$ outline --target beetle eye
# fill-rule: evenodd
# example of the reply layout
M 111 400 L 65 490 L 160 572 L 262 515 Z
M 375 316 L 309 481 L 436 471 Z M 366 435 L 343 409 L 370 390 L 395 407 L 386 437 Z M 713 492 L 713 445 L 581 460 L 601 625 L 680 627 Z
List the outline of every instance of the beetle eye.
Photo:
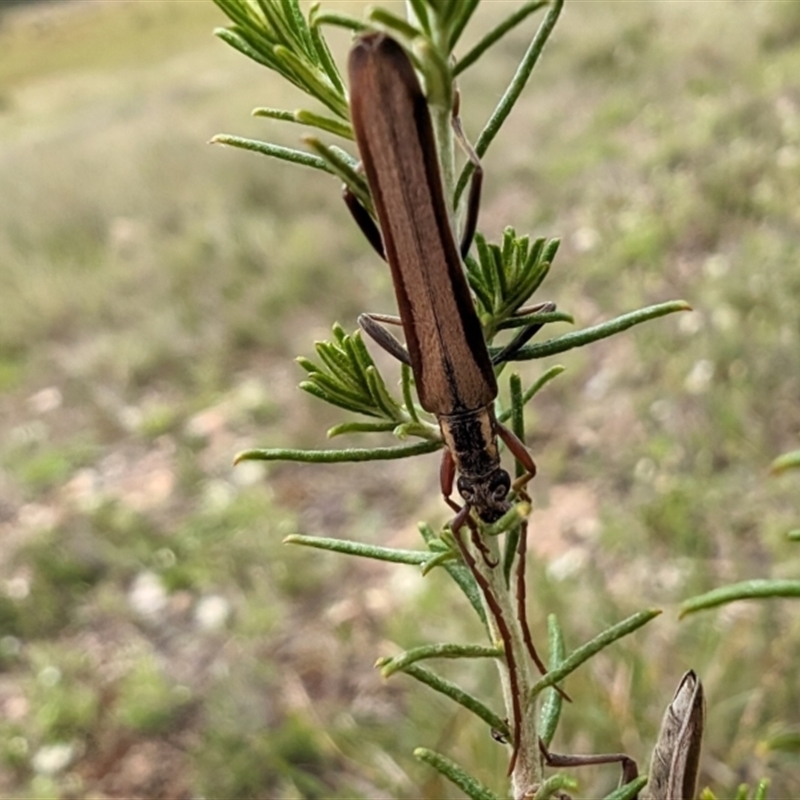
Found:
M 461 496 L 468 504 L 472 503 L 475 497 L 474 486 L 473 488 L 472 482 L 460 476 L 457 481 L 457 488 Z
M 502 502 L 506 497 L 510 489 L 511 484 L 509 474 L 503 470 L 499 470 L 493 478 L 491 489 L 491 495 L 494 502 Z

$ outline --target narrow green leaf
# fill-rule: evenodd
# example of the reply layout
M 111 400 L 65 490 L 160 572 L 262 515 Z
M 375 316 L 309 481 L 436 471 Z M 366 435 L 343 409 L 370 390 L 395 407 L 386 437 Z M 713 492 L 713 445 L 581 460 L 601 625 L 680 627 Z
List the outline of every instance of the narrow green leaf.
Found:
M 549 747 L 557 728 L 563 704 L 563 698 L 560 692 L 551 687 L 547 691 L 547 695 L 540 712 L 539 723 L 539 735 L 545 745 Z M 561 666 L 565 658 L 565 648 L 563 635 L 555 615 L 551 613 L 548 617 L 549 671 L 554 671 Z
M 296 121 L 302 124 L 314 127 L 320 130 L 328 132 L 346 139 L 353 140 L 354 136 L 352 129 L 349 123 L 344 123 L 335 119 L 304 110 L 299 110 L 295 112 Z
M 375 364 L 363 340 L 360 330 L 356 330 L 351 336 L 346 337 L 343 341 L 343 345 L 350 355 L 353 360 L 358 363 L 364 372 L 370 367 L 374 367 Z
M 431 557 L 422 567 L 422 574 L 425 576 L 437 567 L 442 566 L 448 562 L 457 560 L 460 556 L 454 551 L 449 550 L 442 552 L 440 552 Z
M 486 239 L 480 233 L 476 233 L 474 241 L 476 246 L 479 262 L 485 285 L 492 295 L 492 300 L 489 306 L 491 312 L 494 308 L 494 297 L 497 293 L 497 281 L 494 267 L 495 263 L 490 246 Z
M 335 148 L 327 146 L 314 136 L 307 136 L 303 138 L 307 145 L 314 150 L 327 166 L 328 171 L 338 176 L 351 190 L 366 209 L 371 212 L 372 204 L 368 186 L 364 177 L 356 171 L 353 165 L 355 162 L 342 157 L 342 152 Z
M 426 6 L 424 0 L 409 0 L 409 4 L 413 13 L 414 22 L 418 23 L 419 27 L 426 35 L 430 36 L 431 32 L 431 28 Z
M 369 25 L 359 19 L 343 13 L 330 11 L 322 11 L 313 17 L 313 26 L 317 28 L 323 25 L 329 25 L 343 28 L 358 34 L 369 30 Z
M 479 4 L 479 0 L 459 0 L 454 5 L 456 13 L 451 21 L 448 45 L 451 52 L 454 50 L 466 26 L 473 14 Z
M 404 19 L 381 7 L 372 7 L 368 14 L 369 21 L 378 26 L 396 34 L 410 42 L 422 35 L 422 31 Z
M 282 539 L 284 544 L 296 544 L 319 549 L 383 561 L 411 565 L 422 565 L 431 555 L 427 552 L 396 549 L 371 545 L 360 542 L 323 537 L 316 537 L 293 534 Z
M 575 791 L 578 787 L 577 782 L 572 778 L 566 775 L 560 773 L 551 776 L 544 780 L 533 796 L 533 800 L 549 800 L 554 797 L 563 797 L 565 793 Z
M 282 12 L 281 3 L 274 0 L 256 0 L 265 20 L 267 25 L 272 32 L 276 40 L 282 46 L 293 51 L 293 46 L 297 46 L 297 50 L 302 51 L 302 43 L 294 30 L 284 17 Z
M 762 743 L 767 750 L 795 753 L 800 753 L 800 730 L 790 730 L 769 737 Z
M 343 384 L 343 391 L 352 390 L 359 393 L 363 393 L 366 387 L 366 382 L 361 380 L 361 375 L 357 365 L 352 364 L 341 350 L 327 342 L 316 342 L 315 347 L 318 356 L 331 373 L 330 377 Z
M 300 356 L 295 358 L 295 362 L 302 368 L 307 372 L 312 374 L 319 371 L 319 367 L 315 363 L 311 361 L 307 358 Z
M 496 293 L 495 307 L 501 307 L 508 293 L 508 286 L 502 251 L 500 247 L 496 245 L 489 245 L 489 251 L 492 256 L 492 260 L 493 272 L 495 277 Z
M 491 314 L 493 309 L 491 289 L 485 284 L 479 261 L 468 255 L 465 261 L 465 265 L 467 269 L 467 278 L 470 288 L 477 297 L 478 301 L 487 314 Z
M 438 426 L 428 423 L 420 421 L 410 421 L 397 424 L 393 429 L 393 433 L 398 439 L 403 440 L 412 437 L 417 437 L 437 442 L 443 447 L 443 441 L 441 436 L 441 432 Z
M 326 42 L 319 29 L 316 25 L 312 25 L 310 29 L 310 35 L 313 47 L 316 52 L 319 62 L 332 84 L 337 93 L 346 96 L 346 88 L 338 69 Z
M 298 0 L 281 0 L 287 22 L 295 36 L 299 37 L 299 41 L 304 51 L 311 61 L 315 63 L 316 52 L 310 34 L 308 24 L 302 13 Z
M 327 437 L 330 438 L 346 434 L 357 433 L 391 432 L 395 427 L 394 421 L 387 421 L 385 422 L 352 422 L 344 423 L 331 427 L 327 432 Z
M 536 382 L 523 394 L 522 400 L 522 404 L 525 405 L 548 383 L 560 374 L 566 370 L 562 365 L 555 365 L 538 378 Z M 510 418 L 512 411 L 509 409 L 498 415 L 498 421 L 504 423 Z
M 285 46 L 277 45 L 273 51 L 276 59 L 280 61 L 286 70 L 297 76 L 297 85 L 305 91 L 315 97 L 337 115 L 343 119 L 349 119 L 349 109 L 346 99 L 334 89 L 323 72 L 315 68 L 310 64 L 299 57 L 292 51 Z
M 779 474 L 786 471 L 796 469 L 800 469 L 800 450 L 796 450 L 784 454 L 774 460 L 770 467 L 770 471 L 774 474 Z
M 255 117 L 264 117 L 283 121 L 296 122 L 295 112 L 286 110 L 266 107 L 257 107 L 252 110 L 251 115 Z
M 800 541 L 800 529 L 795 529 L 790 531 L 786 534 L 788 539 L 791 541 Z
M 471 800 L 501 800 L 492 791 L 466 772 L 457 764 L 444 756 L 426 748 L 418 748 L 413 751 L 415 757 L 431 766 L 460 789 Z
M 511 82 L 476 142 L 475 149 L 479 157 L 483 156 L 517 101 L 554 27 L 563 6 L 563 0 L 554 0 L 526 52 Z M 456 200 L 460 199 L 474 168 L 472 162 L 468 162 L 460 175 L 455 192 Z
M 543 342 L 524 346 L 509 360 L 520 361 L 541 358 L 564 352 L 616 334 L 636 325 L 676 312 L 692 310 L 690 305 L 684 301 L 671 301 L 637 310 L 592 327 L 569 333 Z
M 411 665 L 422 660 L 434 658 L 502 658 L 504 654 L 502 648 L 480 645 L 445 643 L 436 643 L 419 646 L 403 652 L 390 658 L 382 659 L 379 663 L 383 677 L 387 678 L 399 671 L 404 671 Z
M 336 174 L 323 159 L 311 154 L 285 147 L 264 142 L 226 134 L 217 134 L 210 140 L 209 144 L 221 144 L 255 152 L 285 161 L 320 170 L 330 174 Z
M 224 28 L 218 28 L 214 30 L 214 35 L 250 59 L 274 71 L 282 72 L 278 63 L 271 52 L 262 49 L 256 45 L 253 36 L 248 36 L 242 31 Z
M 329 392 L 323 389 L 312 380 L 300 382 L 299 388 L 303 391 L 325 402 L 347 410 L 373 417 L 379 417 L 382 415 L 374 408 Z
M 514 329 L 537 323 L 549 324 L 556 322 L 563 322 L 574 323 L 574 319 L 572 315 L 565 312 L 552 311 L 554 312 L 537 312 L 520 316 L 513 316 L 501 322 L 497 325 L 498 330 Z
M 246 460 L 267 461 L 288 461 L 306 463 L 351 463 L 380 460 L 394 460 L 433 452 L 441 447 L 441 443 L 425 441 L 410 445 L 364 449 L 323 450 L 319 451 L 282 448 L 264 449 L 253 449 L 240 452 L 234 459 L 234 465 Z
M 756 787 L 754 794 L 753 800 L 767 800 L 767 792 L 770 785 L 770 780 L 765 778 L 760 780 Z
M 444 695 L 473 713 L 485 722 L 492 728 L 505 736 L 510 736 L 508 724 L 477 698 L 462 689 L 457 685 L 445 679 L 433 672 L 417 664 L 408 666 L 404 673 Z
M 358 407 L 365 406 L 369 398 L 364 396 L 361 392 L 352 389 L 324 372 L 318 372 L 311 375 L 310 378 L 316 386 L 324 391 L 331 396 L 337 398 L 342 402 L 349 402 Z
M 401 382 L 402 394 L 406 410 L 413 421 L 418 423 L 420 422 L 412 392 L 413 373 L 410 367 L 406 364 L 401 364 Z
M 648 781 L 647 776 L 640 776 L 629 783 L 618 788 L 606 796 L 603 800 L 635 800 L 646 785 Z
M 460 560 L 456 562 L 449 562 L 442 565 L 452 579 L 464 594 L 482 622 L 488 633 L 486 616 L 479 588 L 474 577 L 467 567 Z M 426 544 L 430 547 L 433 542 L 438 541 L 438 538 L 432 529 L 426 523 L 421 523 L 418 528 Z
M 778 598 L 800 598 L 800 580 L 787 580 L 755 579 L 718 588 L 685 601 L 681 604 L 679 616 L 683 618 L 689 614 L 739 600 Z
M 527 270 L 532 269 L 540 262 L 546 241 L 546 237 L 538 237 L 529 250 L 526 257 L 524 267 Z
M 548 263 L 552 263 L 554 260 L 561 243 L 560 238 L 554 238 L 548 242 L 543 252 L 541 260 Z
M 523 5 L 488 33 L 466 54 L 458 61 L 453 74 L 458 75 L 469 67 L 479 59 L 481 55 L 511 30 L 531 14 L 548 4 L 546 0 L 537 0 L 533 2 L 528 2 Z
M 365 374 L 369 385 L 370 395 L 378 408 L 380 408 L 387 417 L 398 422 L 402 421 L 401 412 L 401 408 L 390 395 L 383 379 L 378 371 L 376 367 L 369 367 Z
M 241 25 L 251 25 L 252 21 L 247 12 L 248 6 L 235 0 L 212 0 L 234 23 Z
M 663 612 L 657 609 L 651 609 L 634 614 L 608 629 L 575 650 L 567 657 L 557 669 L 549 671 L 531 689 L 529 699 L 533 700 L 542 690 L 560 682 L 568 675 L 597 653 L 619 639 L 635 631 Z

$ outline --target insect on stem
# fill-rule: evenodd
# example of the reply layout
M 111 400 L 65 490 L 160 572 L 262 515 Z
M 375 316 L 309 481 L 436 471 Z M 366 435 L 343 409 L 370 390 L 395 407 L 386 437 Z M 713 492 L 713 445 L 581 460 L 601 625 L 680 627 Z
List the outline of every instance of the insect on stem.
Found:
M 381 230 L 351 197 L 347 203 L 372 245 L 389 262 L 405 341 L 405 348 L 383 326 L 379 315 L 361 315 L 360 324 L 379 345 L 411 367 L 422 408 L 437 417 L 452 467 L 442 467 L 441 490 L 447 499 L 452 493 L 454 480 L 468 512 L 473 508 L 483 522 L 496 522 L 509 508 L 510 475 L 501 467 L 498 436 L 503 437 L 532 478 L 536 468 L 527 450 L 495 419 L 494 404 L 498 391 L 493 366 L 460 260 L 474 230 L 481 183 L 474 183 L 466 238 L 459 249 L 452 231 L 440 173 L 436 143 L 427 102 L 408 56 L 400 45 L 384 34 L 373 33 L 361 37 L 352 49 L 349 62 L 352 125 Z M 456 122 L 456 135 L 463 137 Z

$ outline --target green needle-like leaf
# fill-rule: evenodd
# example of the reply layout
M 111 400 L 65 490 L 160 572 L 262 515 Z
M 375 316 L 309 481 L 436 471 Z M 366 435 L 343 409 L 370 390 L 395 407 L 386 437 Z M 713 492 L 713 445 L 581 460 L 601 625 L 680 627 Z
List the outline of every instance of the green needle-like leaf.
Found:
M 434 751 L 423 748 L 417 748 L 414 752 L 415 757 L 431 766 L 460 789 L 471 800 L 501 800 L 492 791 L 466 772 L 458 764 Z
M 562 663 L 560 667 L 550 671 L 533 686 L 528 699 L 533 700 L 542 690 L 559 682 L 590 658 L 614 642 L 638 629 L 663 612 L 657 609 L 650 609 L 635 614 L 606 630 L 590 641 L 573 651 Z
M 506 736 L 510 735 L 508 724 L 478 699 L 455 684 L 418 665 L 411 665 L 403 673 L 414 678 L 447 697 L 475 714 L 492 728 Z
M 450 22 L 450 33 L 448 43 L 450 51 L 453 51 L 466 26 L 479 4 L 479 0 L 459 0 L 453 4 L 454 14 Z
M 220 39 L 250 59 L 266 67 L 282 74 L 279 63 L 275 58 L 271 48 L 271 44 L 267 42 L 263 43 L 258 40 L 257 35 L 244 29 L 234 26 L 234 28 L 221 28 L 215 29 L 214 34 Z
M 554 797 L 563 798 L 567 792 L 575 791 L 578 787 L 577 782 L 572 778 L 563 774 L 557 774 L 549 777 L 542 783 L 533 796 L 533 800 L 549 800 Z
M 547 0 L 535 0 L 535 2 L 527 2 L 513 13 L 487 34 L 466 54 L 458 61 L 453 74 L 458 75 L 478 60 L 486 51 L 506 34 L 531 14 L 548 4 Z M 456 42 L 451 41 L 451 49 Z
M 483 156 L 518 99 L 555 25 L 563 6 L 563 0 L 554 0 L 524 56 L 515 75 L 474 146 L 478 156 Z M 455 192 L 456 203 L 460 198 L 475 167 L 469 161 L 460 175 Z
M 330 51 L 325 40 L 322 36 L 318 27 L 315 25 L 310 28 L 309 33 L 314 51 L 315 51 L 320 64 L 331 82 L 336 92 L 342 96 L 346 96 L 346 88 Z
M 307 93 L 316 98 L 342 119 L 349 119 L 349 109 L 346 99 L 330 83 L 324 72 L 309 63 L 287 47 L 278 44 L 273 50 L 275 57 L 282 65 L 286 73 L 295 76 L 293 82 Z
M 327 438 L 333 438 L 344 434 L 359 433 L 392 432 L 396 426 L 393 421 L 387 421 L 385 422 L 352 422 L 344 423 L 331 427 L 327 432 Z
M 774 460 L 770 467 L 770 471 L 774 474 L 779 474 L 789 470 L 800 469 L 800 450 L 796 450 L 784 454 Z
M 383 415 L 370 404 L 364 403 L 338 392 L 329 390 L 320 386 L 321 378 L 325 378 L 319 373 L 312 373 L 313 380 L 304 381 L 299 384 L 299 388 L 303 391 L 325 402 L 347 410 L 373 417 L 379 417 Z
M 755 579 L 718 588 L 683 602 L 680 607 L 680 618 L 693 613 L 740 600 L 755 599 L 784 598 L 800 598 L 800 580 L 785 580 Z
M 381 667 L 382 676 L 387 678 L 399 671 L 404 671 L 411 665 L 421 660 L 436 658 L 502 658 L 504 654 L 501 648 L 477 645 L 446 643 L 424 645 L 411 649 L 390 658 L 380 659 L 377 665 Z
M 401 386 L 404 403 L 406 410 L 413 421 L 418 423 L 420 422 L 413 396 L 412 390 L 413 374 L 410 367 L 404 363 L 401 367 Z
M 457 560 L 459 558 L 459 554 L 452 550 L 448 550 L 434 555 L 422 566 L 422 574 L 425 576 L 437 567 L 441 566 L 448 562 Z
M 684 301 L 670 301 L 664 303 L 637 310 L 621 316 L 607 322 L 578 331 L 569 333 L 543 342 L 525 346 L 515 353 L 510 360 L 519 361 L 541 358 L 557 354 L 614 335 L 634 326 L 675 312 L 692 310 L 690 305 Z
M 534 383 L 522 396 L 522 403 L 524 407 L 544 386 L 560 374 L 564 372 L 566 368 L 561 365 L 555 365 L 538 378 Z M 512 416 L 512 409 L 507 409 L 498 416 L 498 421 L 504 423 Z
M 246 450 L 236 455 L 234 465 L 247 460 L 263 461 L 286 461 L 306 463 L 351 463 L 380 460 L 394 460 L 433 452 L 442 447 L 442 442 L 423 441 L 415 444 L 395 447 L 380 447 L 369 449 L 324 450 L 320 451 L 279 448 Z
M 301 151 L 260 141 L 224 134 L 217 134 L 208 143 L 213 144 L 221 144 L 255 152 L 285 161 L 320 170 L 330 174 L 336 174 L 326 162 L 317 156 Z
M 422 551 L 414 551 L 383 547 L 352 541 L 331 538 L 306 536 L 297 534 L 292 534 L 283 539 L 284 544 L 296 544 L 319 549 L 383 561 L 411 565 L 422 565 L 430 556 L 429 552 Z
M 307 136 L 303 138 L 307 145 L 314 150 L 326 164 L 329 172 L 338 176 L 350 189 L 365 208 L 371 212 L 372 204 L 368 186 L 364 177 L 356 171 L 355 166 L 356 162 L 352 159 L 345 156 L 344 152 L 337 148 L 329 147 L 313 136 Z
M 474 577 L 468 568 L 460 560 L 456 562 L 447 562 L 442 566 L 465 595 L 485 627 L 487 623 L 480 590 Z M 423 523 L 418 526 L 420 533 L 427 545 L 433 549 L 433 543 L 439 541 L 433 530 L 427 524 Z
M 574 324 L 574 316 L 565 312 L 551 311 L 553 312 L 537 312 L 520 316 L 515 316 L 505 320 L 497 325 L 498 330 L 512 329 L 538 323 L 547 324 L 557 322 L 565 322 Z
M 618 788 L 606 796 L 603 800 L 635 800 L 647 784 L 648 780 L 647 776 L 640 776 L 632 781 Z
M 767 792 L 769 788 L 770 784 L 769 779 L 761 779 L 757 785 L 754 794 L 753 800 L 767 800 Z
M 264 117 L 306 125 L 352 140 L 353 134 L 350 125 L 335 119 L 304 110 L 291 111 L 260 107 L 251 112 L 253 116 Z
M 313 15 L 311 22 L 312 26 L 316 29 L 323 25 L 329 25 L 343 28 L 351 31 L 355 33 L 361 33 L 369 30 L 369 25 L 356 18 L 344 13 L 329 11 L 322 11 Z
M 563 703 L 563 695 L 552 687 L 547 691 L 547 695 L 540 712 L 539 727 L 539 735 L 545 745 L 549 747 L 557 728 Z M 555 671 L 563 664 L 565 657 L 565 648 L 563 635 L 555 615 L 548 615 L 549 671 Z
M 426 36 L 430 36 L 431 32 L 430 22 L 427 7 L 424 0 L 407 0 L 410 7 L 412 24 L 416 23 L 420 29 L 424 32 Z
M 374 7 L 370 9 L 368 16 L 370 22 L 376 26 L 398 35 L 409 42 L 422 35 L 422 31 L 406 20 L 381 7 Z

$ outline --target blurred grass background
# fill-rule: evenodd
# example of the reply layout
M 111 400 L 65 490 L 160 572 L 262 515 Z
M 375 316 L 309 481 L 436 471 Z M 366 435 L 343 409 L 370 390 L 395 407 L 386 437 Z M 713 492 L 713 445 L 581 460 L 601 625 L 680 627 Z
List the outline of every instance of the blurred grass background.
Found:
M 426 641 L 477 640 L 480 629 L 445 578 L 280 546 L 286 533 L 332 535 L 415 547 L 415 520 L 448 518 L 437 492 L 437 456 L 390 465 L 230 467 L 233 454 L 250 445 L 325 447 L 324 430 L 341 418 L 295 389 L 303 373 L 291 362 L 339 321 L 352 330 L 359 311 L 392 309 L 390 277 L 349 220 L 335 181 L 247 153 L 205 145 L 213 133 L 226 132 L 297 144 L 301 129 L 249 118 L 252 106 L 297 107 L 302 98 L 210 36 L 224 18 L 211 2 L 67 2 L 6 9 L 0 16 L 0 407 L 0 793 L 3 797 L 444 798 L 459 795 L 410 756 L 417 744 L 444 750 L 501 792 L 507 755 L 476 722 L 401 676 L 382 683 L 373 659 Z M 558 613 L 571 648 L 640 607 L 661 606 L 667 612 L 646 629 L 604 653 L 568 682 L 572 698 L 553 748 L 561 752 L 627 751 L 645 766 L 661 715 L 684 669 L 698 670 L 710 703 L 700 782 L 728 795 L 739 782 L 772 778 L 771 798 L 800 797 L 800 613 L 791 602 L 745 603 L 678 623 L 675 604 L 694 593 L 747 577 L 797 577 L 800 551 L 783 537 L 800 519 L 797 478 L 769 479 L 769 461 L 797 445 L 800 428 L 800 3 L 608 2 L 569 2 L 530 86 L 489 155 L 481 229 L 496 238 L 504 226 L 565 240 L 543 293 L 585 326 L 651 302 L 684 297 L 695 309 L 560 358 L 569 370 L 531 408 L 528 441 L 539 464 L 532 529 L 529 611 L 541 639 L 547 613 Z M 462 78 L 465 127 L 473 138 L 501 93 L 534 27 L 532 22 Z M 498 701 L 494 668 L 444 665 L 441 672 Z M 583 797 L 599 796 L 618 780 L 612 767 L 578 772 Z M 466 44 L 512 6 L 485 2 Z M 348 37 L 332 34 L 338 55 L 345 55 Z M 544 366 L 524 366 L 529 380 Z

